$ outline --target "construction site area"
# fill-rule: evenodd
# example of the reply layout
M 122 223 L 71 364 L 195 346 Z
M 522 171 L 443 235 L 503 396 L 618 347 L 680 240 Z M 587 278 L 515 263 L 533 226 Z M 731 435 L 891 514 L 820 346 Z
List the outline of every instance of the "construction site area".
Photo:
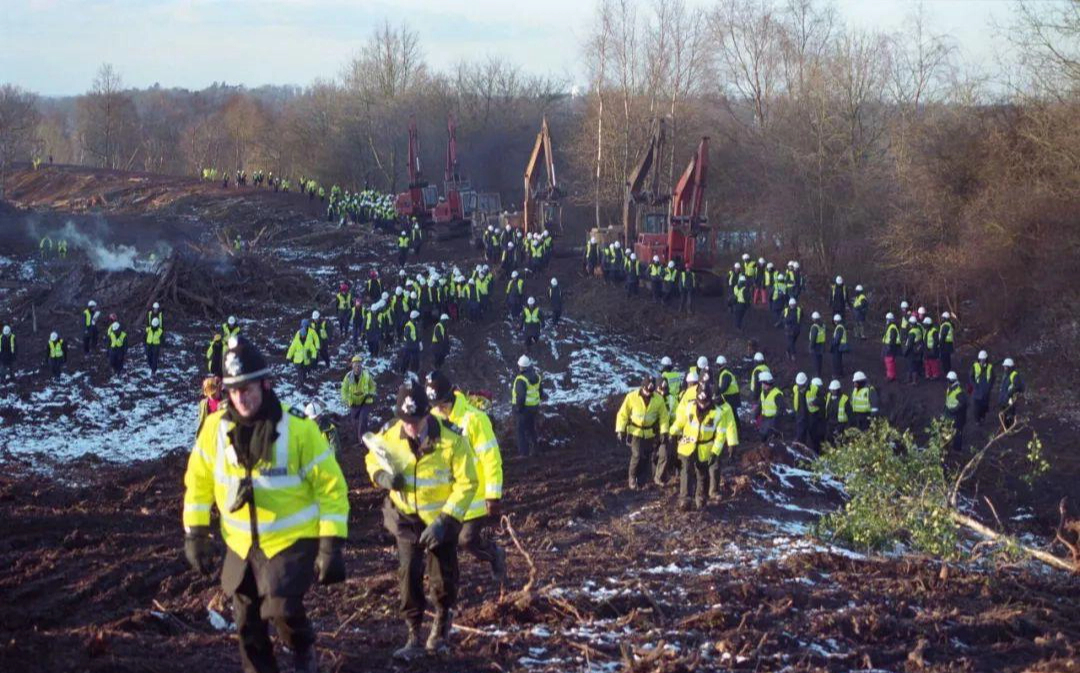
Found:
M 691 316 L 624 300 L 622 288 L 582 274 L 583 228 L 566 223 L 549 268 L 565 289 L 565 317 L 532 351 L 549 387 L 540 422 L 539 456 L 516 458 L 509 401 L 513 364 L 522 350 L 520 335 L 500 310 L 483 324 L 454 327 L 446 370 L 461 388 L 490 394 L 492 419 L 504 454 L 507 520 L 496 538 L 508 548 L 509 579 L 499 588 L 476 562 L 464 558 L 452 669 L 462 671 L 957 670 L 1076 670 L 1080 589 L 1076 576 L 1021 557 L 1007 567 L 989 559 L 942 562 L 902 549 L 876 555 L 824 542 L 811 534 L 817 517 L 844 504 L 839 484 L 807 472 L 805 448 L 781 440 L 761 445 L 751 431 L 723 465 L 722 496 L 697 513 L 679 512 L 673 488 L 627 489 L 626 453 L 611 431 L 621 397 L 665 355 L 688 365 L 700 354 L 728 353 L 741 379 L 752 365 L 753 349 L 775 356 L 774 373 L 789 381 L 797 365 L 781 362 L 782 336 L 767 329 L 767 314 L 748 317 L 755 344 L 729 328 L 722 297 L 703 295 Z M 0 668 L 7 670 L 236 671 L 230 606 L 214 579 L 193 574 L 183 561 L 180 519 L 184 467 L 193 442 L 206 343 L 227 315 L 235 315 L 268 356 L 279 398 L 298 407 L 319 398 L 333 414 L 345 415 L 336 391 L 353 349 L 334 342 L 330 368 L 315 367 L 306 391 L 297 390 L 283 354 L 298 320 L 315 307 L 328 306 L 339 280 L 358 281 L 372 269 L 392 269 L 396 233 L 327 221 L 301 196 L 146 174 L 54 166 L 20 170 L 11 178 L 2 216 L 1 310 L 29 350 L 14 383 L 4 383 L 0 413 L 2 539 Z M 307 596 L 325 671 L 374 671 L 400 667 L 388 658 L 403 632 L 395 612 L 395 564 L 392 546 L 379 521 L 380 494 L 363 471 L 362 447 L 347 433 L 338 457 L 349 484 L 348 580 Z M 1078 463 L 1067 418 L 1035 417 L 1054 468 L 1033 490 L 1020 482 L 1014 465 L 998 462 L 982 469 L 966 494 L 969 510 L 1035 546 L 1048 547 L 1060 525 L 1057 500 L 1075 491 Z M 50 329 L 77 343 L 82 306 L 88 298 L 135 326 L 152 301 L 161 301 L 169 326 L 160 370 L 152 377 L 135 351 L 124 375 L 111 377 L 103 355 L 73 348 L 66 372 L 53 381 L 34 354 Z M 481 254 L 466 236 L 431 243 L 405 265 L 408 274 L 480 262 Z M 881 387 L 882 403 L 898 421 L 916 424 L 938 412 L 940 389 Z M 397 376 L 391 351 L 367 362 L 378 383 L 375 417 L 389 421 Z M 66 258 L 41 259 L 38 240 L 65 232 L 74 243 Z M 871 346 L 852 353 L 851 369 L 877 370 L 878 349 Z M 545 279 L 528 276 L 528 294 L 543 295 Z M 443 670 L 443 664 L 411 663 L 403 670 Z

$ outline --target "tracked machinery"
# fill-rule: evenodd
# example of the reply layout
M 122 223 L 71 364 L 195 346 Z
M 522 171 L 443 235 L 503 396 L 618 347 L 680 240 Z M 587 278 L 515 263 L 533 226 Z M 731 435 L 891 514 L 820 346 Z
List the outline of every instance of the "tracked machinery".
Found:
M 469 180 L 461 176 L 457 157 L 456 124 L 451 114 L 447 122 L 448 137 L 444 175 L 444 196 L 440 197 L 432 212 L 432 221 L 438 238 L 449 238 L 468 235 L 472 224 L 478 213 L 482 195 L 485 207 L 490 208 L 491 194 L 480 195 L 472 188 Z M 495 200 L 499 200 L 496 193 Z
M 521 211 L 501 214 L 499 225 L 521 230 L 526 234 L 547 231 L 554 237 L 562 233 L 562 208 L 561 201 L 562 193 L 558 186 L 551 138 L 548 125 L 545 117 L 538 133 L 524 173 L 524 192 L 523 207 Z
M 408 162 L 409 183 L 407 190 L 398 194 L 395 199 L 395 211 L 399 218 L 407 222 L 414 220 L 424 226 L 430 224 L 432 220 L 432 212 L 438 203 L 437 187 L 428 183 L 423 177 L 420 160 L 420 148 L 419 137 L 415 117 L 411 117 L 409 127 Z
M 695 153 L 679 178 L 664 215 L 646 211 L 640 219 L 640 227 L 631 239 L 631 229 L 626 230 L 627 241 L 634 240 L 633 249 L 639 260 L 646 261 L 656 257 L 664 264 L 673 259 L 677 265 L 697 271 L 711 271 L 716 259 L 716 233 L 708 224 L 707 213 L 703 207 L 707 176 L 709 137 L 702 137 Z M 624 216 L 624 226 L 628 227 L 633 220 Z

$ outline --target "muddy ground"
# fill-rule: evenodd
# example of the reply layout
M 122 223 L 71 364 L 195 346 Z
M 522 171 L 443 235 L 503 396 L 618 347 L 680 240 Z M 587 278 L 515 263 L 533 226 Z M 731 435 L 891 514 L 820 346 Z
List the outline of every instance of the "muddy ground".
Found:
M 567 318 L 533 353 L 551 383 L 552 403 L 545 409 L 543 457 L 517 458 L 507 411 L 510 367 L 521 351 L 519 335 L 498 316 L 477 325 L 455 325 L 448 374 L 464 387 L 494 393 L 496 424 L 506 461 L 507 507 L 521 550 L 504 530 L 498 537 L 510 550 L 510 581 L 501 591 L 474 559 L 464 558 L 457 649 L 452 661 L 397 666 L 388 657 L 405 633 L 396 613 L 395 560 L 379 514 L 380 497 L 363 476 L 360 451 L 349 441 L 340 457 L 352 488 L 347 583 L 310 594 L 323 668 L 330 671 L 423 670 L 490 671 L 737 670 L 1080 671 L 1080 581 L 1025 563 L 1004 567 L 985 561 L 946 565 L 906 553 L 872 556 L 822 543 L 806 535 L 817 514 L 843 502 L 835 488 L 809 480 L 794 449 L 761 446 L 749 436 L 725 466 L 724 498 L 700 513 L 680 513 L 671 488 L 630 492 L 625 487 L 626 452 L 610 436 L 620 391 L 666 353 L 685 366 L 700 353 L 745 357 L 752 336 L 785 381 L 808 362 L 782 363 L 783 341 L 761 312 L 752 316 L 745 335 L 734 335 L 718 298 L 703 298 L 694 317 L 624 300 L 621 289 L 580 277 L 574 228 L 557 245 L 552 270 L 567 291 Z M 316 396 L 340 412 L 335 391 L 352 348 L 338 344 L 331 368 L 320 367 L 307 391 L 297 390 L 282 357 L 300 316 L 328 306 L 339 278 L 360 281 L 373 266 L 395 273 L 392 238 L 363 226 L 341 230 L 322 221 L 320 207 L 297 196 L 231 189 L 175 178 L 50 166 L 16 175 L 9 192 L 18 209 L 0 208 L 0 319 L 12 321 L 26 348 L 41 350 L 51 328 L 77 341 L 78 313 L 89 296 L 130 323 L 138 321 L 162 268 L 147 252 L 163 241 L 205 273 L 199 289 L 214 300 L 211 307 L 177 294 L 164 300 L 169 337 L 162 372 L 151 378 L 136 348 L 121 380 L 111 379 L 101 351 L 85 357 L 74 344 L 68 375 L 52 383 L 36 355 L 23 357 L 21 379 L 0 389 L 0 671 L 226 671 L 239 669 L 229 607 L 214 582 L 191 573 L 182 558 L 179 518 L 184 468 L 207 338 L 227 314 L 234 312 L 274 359 L 282 397 L 296 405 Z M 1077 496 L 1078 458 L 1067 414 L 1032 416 L 1055 469 L 1032 489 L 1014 461 L 996 461 L 981 472 L 969 491 L 972 513 L 993 525 L 986 495 L 1008 531 L 1048 546 L 1061 496 Z M 136 270 L 94 271 L 80 253 L 42 265 L 27 229 L 58 230 L 71 219 L 80 231 L 98 230 L 105 243 L 136 246 L 141 254 Z M 882 387 L 883 406 L 896 420 L 919 427 L 942 406 L 940 386 Z M 470 263 L 478 255 L 461 240 L 428 245 L 408 270 Z M 383 414 L 396 381 L 389 356 L 369 363 L 378 375 Z M 848 364 L 878 379 L 877 348 L 872 336 Z M 240 234 L 250 249 L 236 257 L 221 242 Z M 1027 372 L 1037 410 L 1045 379 Z M 543 293 L 548 276 L 529 279 L 530 292 Z

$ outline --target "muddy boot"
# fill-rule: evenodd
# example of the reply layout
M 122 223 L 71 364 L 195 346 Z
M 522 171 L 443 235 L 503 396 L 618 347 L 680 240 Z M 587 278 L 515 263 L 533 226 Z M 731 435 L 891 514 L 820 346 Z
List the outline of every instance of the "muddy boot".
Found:
M 297 652 L 294 656 L 294 667 L 295 673 L 318 673 L 318 661 L 317 652 L 314 646 L 310 646 L 305 652 Z
M 689 512 L 692 508 L 691 502 L 689 499 L 680 501 L 679 510 L 683 512 Z
M 694 504 L 694 509 L 699 510 L 703 509 L 705 505 L 705 500 L 703 496 L 699 495 L 695 497 Z
M 491 563 L 491 568 L 493 579 L 500 584 L 504 582 L 506 577 L 506 555 L 504 550 L 500 547 L 496 546 L 494 556 Z
M 452 611 L 448 610 L 444 611 L 440 610 L 437 613 L 425 646 L 427 653 L 431 655 L 440 656 L 448 654 L 450 649 L 449 636 L 452 618 Z
M 424 650 L 420 644 L 420 623 L 409 623 L 407 640 L 404 646 L 394 651 L 393 656 L 394 659 L 404 661 L 410 661 L 424 655 Z

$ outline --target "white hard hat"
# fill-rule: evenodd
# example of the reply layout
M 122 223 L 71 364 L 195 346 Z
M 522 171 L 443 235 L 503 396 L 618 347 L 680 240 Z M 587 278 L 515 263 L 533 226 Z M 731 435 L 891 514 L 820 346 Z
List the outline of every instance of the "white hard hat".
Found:
M 440 321 L 444 321 L 449 320 L 449 316 L 447 314 L 443 313 L 444 314 L 441 314 L 439 319 Z
M 909 316 L 908 321 L 909 323 L 914 325 L 919 323 L 915 316 Z
M 407 235 L 406 230 L 402 230 L 400 233 L 401 236 L 403 236 Z
M 2 330 L 3 335 L 9 335 L 11 334 L 11 330 L 10 326 L 5 325 Z
M 318 310 L 313 310 L 311 317 L 312 320 L 317 320 L 320 318 L 320 314 Z
M 673 260 L 669 260 L 667 263 L 667 267 L 670 268 L 674 268 L 675 264 Z
M 814 311 L 811 315 L 811 319 L 814 320 L 819 320 L 821 317 L 820 313 L 816 311 Z
M 932 325 L 932 319 L 929 317 L 925 317 L 922 321 L 924 325 Z
M 613 244 L 616 249 L 620 249 L 621 247 L 621 243 L 618 241 L 617 241 Z
M 823 384 L 823 380 L 818 377 L 814 377 L 811 381 L 811 385 L 821 387 Z
M 796 376 L 795 381 L 797 385 L 806 385 L 808 381 L 808 378 L 806 374 L 800 371 Z
M 551 286 L 557 286 L 558 284 L 558 282 L 556 278 L 552 278 L 550 282 Z
M 793 307 L 796 306 L 797 302 L 795 298 L 790 298 L 788 302 L 788 305 Z
M 941 318 L 944 320 L 948 320 L 950 318 L 950 314 L 947 310 L 941 314 Z
M 381 294 L 381 299 L 385 300 L 389 298 L 389 294 L 387 291 L 383 291 Z
M 750 255 L 748 253 L 744 253 L 742 256 L 742 260 L 745 261 L 746 261 L 750 259 Z
M 517 361 L 517 365 L 521 368 L 526 368 L 531 366 L 532 362 L 530 358 L 526 355 L 522 355 Z
M 394 293 L 397 296 L 401 296 L 403 293 L 403 289 L 399 286 L 395 288 Z
M 227 320 L 227 324 L 231 325 L 235 325 L 237 319 L 233 316 L 229 316 Z
M 837 391 L 841 389 L 841 384 L 838 380 L 834 379 L 830 383 L 828 387 L 829 391 Z
M 53 331 L 50 335 L 50 340 L 52 341 L 56 341 L 59 337 L 58 333 L 54 332 Z M 8 329 L 10 328 L 6 328 L 4 329 Z
M 764 362 L 765 358 L 762 352 L 756 352 L 753 357 L 754 362 L 758 362 L 759 363 Z
M 715 361 L 715 364 L 719 366 L 725 366 L 727 363 L 726 357 L 723 355 L 718 355 Z
M 158 310 L 160 309 L 160 305 L 158 302 L 154 302 L 152 306 L 153 310 Z
M 864 372 L 860 371 L 856 371 L 852 377 L 853 382 L 861 382 L 866 381 L 867 378 Z
M 513 242 L 509 242 L 507 245 L 508 249 L 513 249 L 514 247 L 514 246 Z
M 1003 366 L 1008 367 L 1013 367 L 1015 363 L 1014 362 L 1012 358 L 1005 358 L 1003 362 Z
M 420 315 L 418 311 L 414 310 L 410 312 L 410 319 L 414 320 L 420 317 Z
M 758 375 L 758 381 L 762 383 L 770 383 L 773 381 L 773 377 L 771 373 L 767 371 L 765 371 Z
M 92 300 L 89 300 L 88 303 L 88 307 L 93 308 L 97 306 L 97 305 L 96 301 Z
M 701 356 L 697 359 L 696 364 L 699 369 L 703 369 L 708 367 L 708 360 L 705 356 Z
M 926 307 L 920 306 L 917 311 L 920 315 L 923 315 L 927 312 L 925 308 Z
M 511 274 L 511 278 L 514 279 L 518 278 L 519 275 L 517 271 L 513 271 Z
M 902 310 L 906 310 L 908 309 L 910 305 L 907 301 L 902 301 L 900 305 L 901 309 Z
M 531 306 L 535 305 L 535 300 L 532 296 L 527 299 L 527 303 L 530 307 Z
M 979 360 L 985 360 L 988 358 L 988 354 L 986 350 L 981 350 L 978 354 L 978 356 L 977 356 Z
M 698 375 L 696 371 L 692 371 L 687 374 L 686 379 L 687 383 L 696 383 L 699 379 Z
M 767 269 L 772 269 L 774 268 L 774 264 L 772 262 L 768 262 L 766 266 Z
M 834 314 L 833 319 L 834 322 L 841 322 L 842 318 L 840 314 Z
M 667 356 L 663 356 L 660 361 L 662 367 L 672 366 L 672 362 L 671 358 Z
M 111 330 L 115 332 L 116 331 L 120 329 L 120 325 L 119 322 L 113 322 L 110 327 Z
M 786 265 L 787 267 L 791 268 L 795 264 L 794 260 L 789 260 Z
M 151 326 L 155 328 L 159 326 L 160 322 L 158 318 L 153 318 L 151 322 Z
M 399 277 L 404 277 L 406 276 L 406 272 L 404 269 L 400 269 L 399 272 Z
M 885 316 L 886 320 L 894 320 L 895 318 L 894 314 L 892 312 L 888 312 Z
M 840 275 L 836 276 L 835 281 L 836 284 L 841 284 L 843 283 L 843 279 Z
M 859 292 L 863 291 L 863 287 L 861 284 L 857 284 L 854 291 Z
M 793 269 L 798 269 L 800 266 L 799 262 L 797 261 L 792 262 Z
M 766 261 L 763 257 L 759 257 L 758 260 L 758 264 L 765 264 L 766 262 Z
M 590 237 L 590 242 L 591 244 L 595 244 L 597 242 L 595 237 Z
M 631 253 L 630 256 L 630 260 L 632 261 L 636 261 L 637 259 L 637 257 L 635 253 Z
M 746 276 L 741 274 L 740 274 L 738 278 L 738 281 L 744 281 L 746 280 Z
M 735 262 L 733 266 L 735 269 L 739 269 L 741 268 L 741 264 L 739 262 Z
M 321 405 L 316 401 L 313 400 L 306 405 L 304 409 L 305 415 L 310 418 L 315 418 L 321 415 L 322 411 Z
M 946 379 L 954 382 L 958 380 L 957 374 L 953 371 L 949 371 L 946 375 Z
M 654 263 L 658 263 L 659 261 L 659 257 L 655 255 L 654 255 L 652 259 L 653 264 Z

